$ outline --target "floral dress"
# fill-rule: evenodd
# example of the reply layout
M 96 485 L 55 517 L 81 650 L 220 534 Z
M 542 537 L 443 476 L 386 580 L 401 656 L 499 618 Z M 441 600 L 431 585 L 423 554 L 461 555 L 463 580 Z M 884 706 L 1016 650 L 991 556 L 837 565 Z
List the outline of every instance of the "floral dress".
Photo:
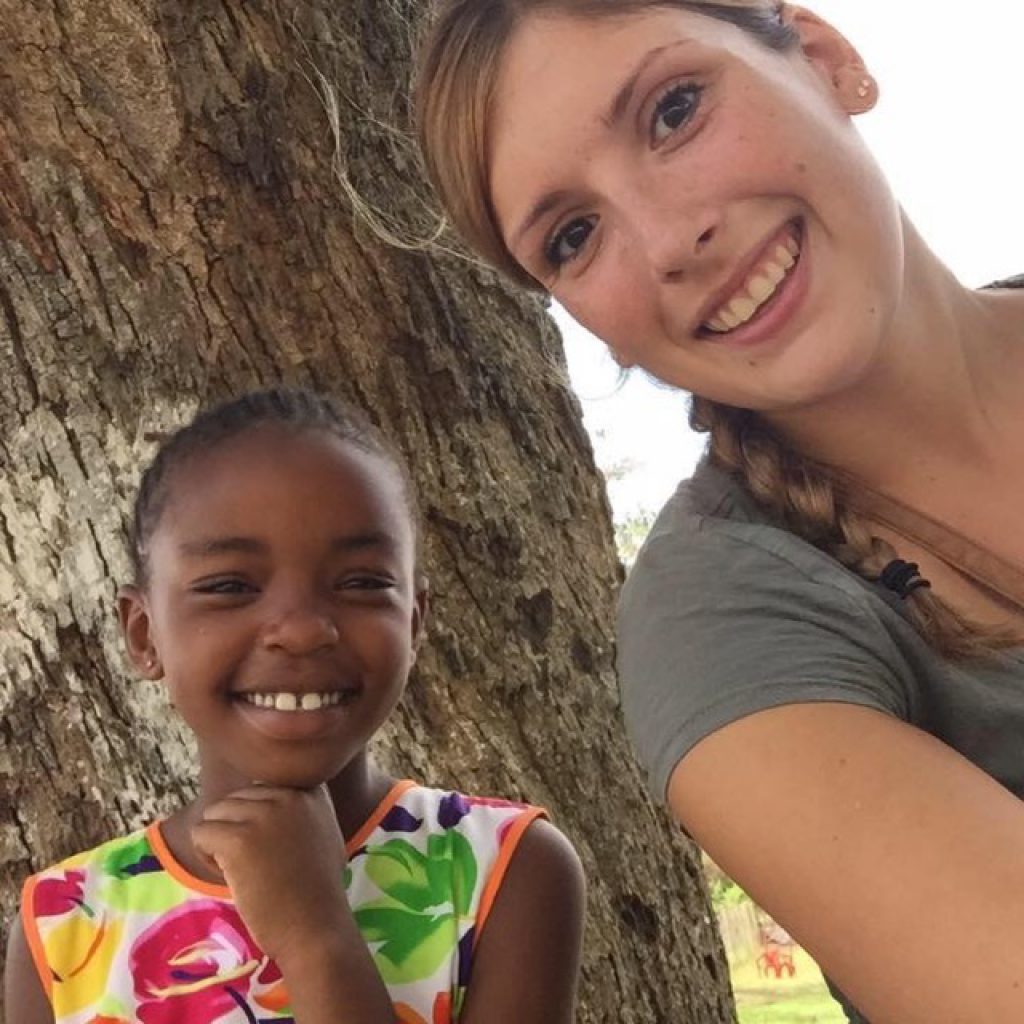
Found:
M 73 857 L 27 880 L 21 912 L 28 943 L 58 1024 L 279 1024 L 293 1020 L 280 970 L 254 943 L 226 888 L 196 879 L 173 859 L 157 824 Z M 529 806 L 429 789 L 407 781 L 398 783 L 347 846 L 349 862 L 343 879 L 351 908 L 394 1003 L 397 1020 L 405 1024 L 453 1024 L 458 1021 L 472 967 L 473 952 L 515 848 L 530 823 L 543 812 Z

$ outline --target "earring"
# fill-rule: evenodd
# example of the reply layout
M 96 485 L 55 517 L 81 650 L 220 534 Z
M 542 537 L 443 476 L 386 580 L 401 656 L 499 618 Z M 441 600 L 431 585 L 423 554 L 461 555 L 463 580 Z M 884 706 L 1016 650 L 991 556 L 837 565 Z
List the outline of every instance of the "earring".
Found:
M 849 113 L 862 113 L 872 108 L 877 101 L 878 90 L 876 81 L 871 75 L 865 72 L 861 72 L 855 82 L 846 85 L 847 94 L 848 98 L 845 105 Z

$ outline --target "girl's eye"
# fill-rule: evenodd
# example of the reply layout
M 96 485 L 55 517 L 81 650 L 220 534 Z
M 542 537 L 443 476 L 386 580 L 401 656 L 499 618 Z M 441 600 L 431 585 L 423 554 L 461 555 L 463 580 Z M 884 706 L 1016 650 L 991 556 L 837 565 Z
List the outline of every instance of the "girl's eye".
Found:
M 337 584 L 337 589 L 344 590 L 371 591 L 390 589 L 396 585 L 393 579 L 386 577 L 366 575 L 343 577 Z
M 194 592 L 206 595 L 229 595 L 233 596 L 248 593 L 254 590 L 252 585 L 239 578 L 222 578 L 211 580 L 203 581 L 193 587 Z
M 558 267 L 574 259 L 579 253 L 596 225 L 596 218 L 576 218 L 565 225 L 552 236 L 545 247 L 545 258 L 551 266 Z
M 678 83 L 666 91 L 657 102 L 653 112 L 650 131 L 652 143 L 657 144 L 662 142 L 689 122 L 699 106 L 702 88 L 695 83 Z

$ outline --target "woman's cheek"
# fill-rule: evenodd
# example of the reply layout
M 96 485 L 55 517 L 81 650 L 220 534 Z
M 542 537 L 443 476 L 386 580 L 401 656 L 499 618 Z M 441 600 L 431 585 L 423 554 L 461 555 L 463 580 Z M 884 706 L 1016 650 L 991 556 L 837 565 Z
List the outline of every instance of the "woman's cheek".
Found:
M 599 265 L 592 266 L 585 275 L 565 290 L 564 294 L 555 296 L 575 320 L 609 347 L 618 358 L 628 358 L 638 339 L 644 332 L 642 321 L 645 309 L 649 316 L 653 306 L 636 272 L 636 262 L 614 258 L 614 254 L 606 251 L 602 255 Z

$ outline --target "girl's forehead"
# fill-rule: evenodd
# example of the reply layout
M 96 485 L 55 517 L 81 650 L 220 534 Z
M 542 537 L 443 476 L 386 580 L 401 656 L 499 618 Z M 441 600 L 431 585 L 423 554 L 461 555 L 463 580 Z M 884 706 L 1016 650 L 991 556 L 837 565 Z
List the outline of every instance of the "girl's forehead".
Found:
M 240 527 L 250 523 L 252 529 L 275 529 L 291 521 L 304 529 L 341 527 L 358 522 L 403 534 L 410 518 L 400 472 L 388 457 L 323 429 L 292 429 L 261 426 L 216 443 L 207 450 L 194 452 L 169 474 L 162 526 L 166 524 L 176 532 L 196 530 L 217 520 Z

